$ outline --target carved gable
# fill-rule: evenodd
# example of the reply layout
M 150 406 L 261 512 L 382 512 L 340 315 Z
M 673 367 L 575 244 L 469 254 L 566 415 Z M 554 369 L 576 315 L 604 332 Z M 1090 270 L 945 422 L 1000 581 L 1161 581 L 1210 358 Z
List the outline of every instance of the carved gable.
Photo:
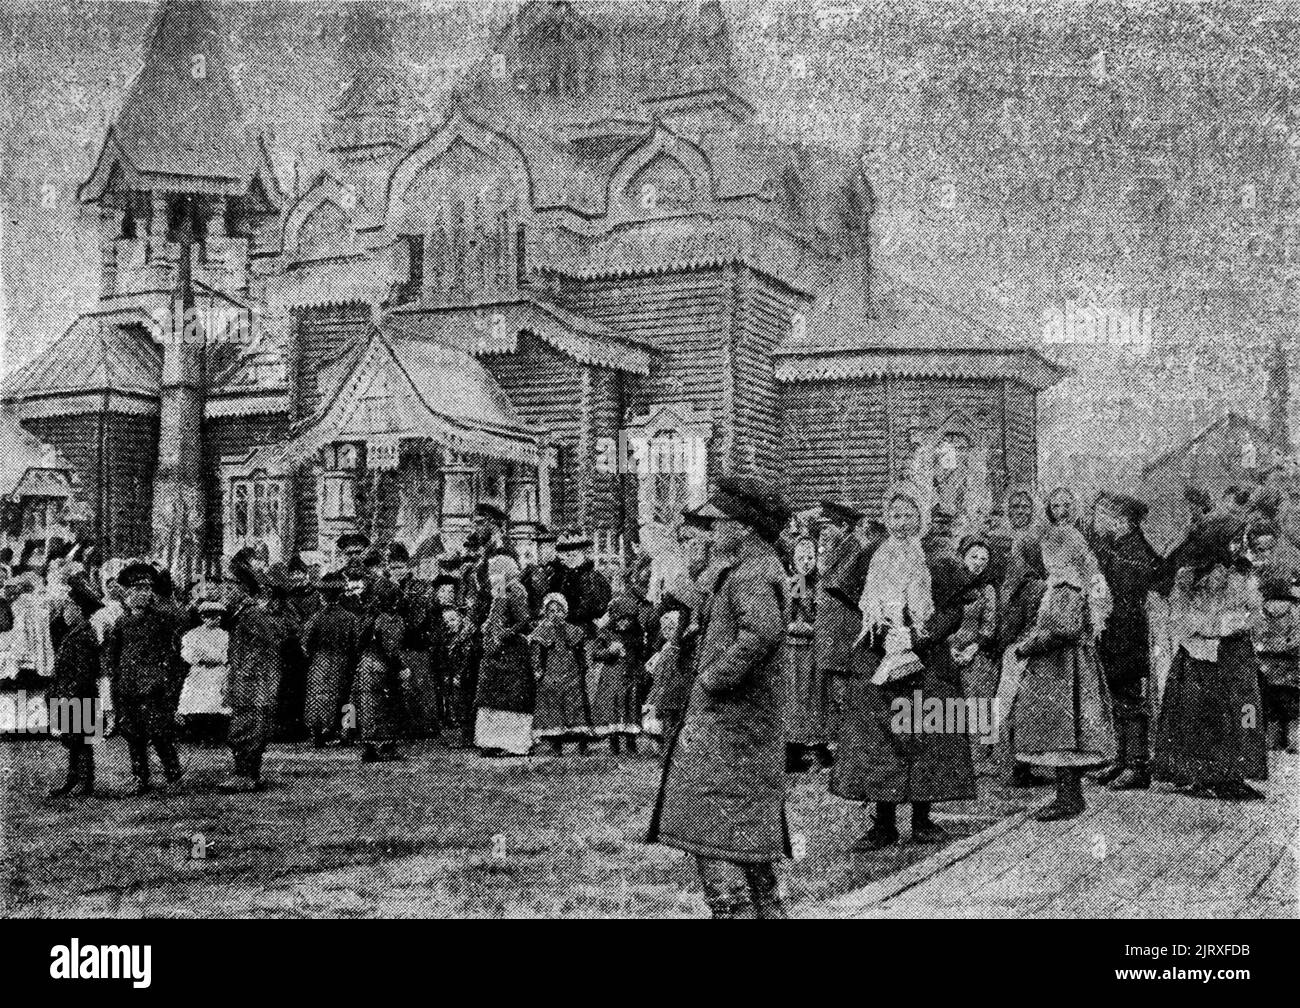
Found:
M 653 158 L 633 175 L 625 189 L 624 198 L 633 209 L 662 212 L 684 209 L 693 205 L 696 199 L 695 182 L 691 175 L 679 161 L 669 155 L 661 153 Z

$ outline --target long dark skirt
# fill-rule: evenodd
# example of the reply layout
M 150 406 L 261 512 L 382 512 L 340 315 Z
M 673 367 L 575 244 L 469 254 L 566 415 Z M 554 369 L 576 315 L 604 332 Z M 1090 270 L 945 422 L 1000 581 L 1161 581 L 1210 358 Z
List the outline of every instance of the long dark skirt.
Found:
M 910 702 L 918 689 L 923 698 L 961 698 L 962 691 L 949 661 L 939 669 L 929 665 L 919 674 L 881 688 L 868 682 L 880 659 L 871 651 L 856 647 L 853 652 L 855 674 L 843 679 L 842 708 L 837 719 L 838 746 L 829 784 L 830 793 L 851 801 L 934 802 L 975 798 L 977 793 L 968 733 L 895 732 L 895 701 L 902 697 Z M 933 649 L 940 656 L 947 645 Z
M 1217 663 L 1197 660 L 1179 647 L 1164 690 L 1154 745 L 1153 776 L 1158 780 L 1187 785 L 1267 779 L 1268 769 L 1258 661 L 1248 635 L 1241 634 L 1221 640 Z
M 429 650 L 420 649 L 402 649 L 402 659 L 409 672 L 409 677 L 404 686 L 409 732 L 413 737 L 427 737 L 437 734 L 440 730 L 438 683 L 436 679 L 436 670 L 432 668 Z
M 788 680 L 785 732 L 786 742 L 808 746 L 817 746 L 828 743 L 826 677 L 816 664 L 814 650 L 810 642 L 791 640 L 782 649 Z
M 391 741 L 403 734 L 403 723 L 401 695 L 396 669 L 375 654 L 367 651 L 361 658 L 356 671 L 353 692 L 358 736 L 364 741 Z

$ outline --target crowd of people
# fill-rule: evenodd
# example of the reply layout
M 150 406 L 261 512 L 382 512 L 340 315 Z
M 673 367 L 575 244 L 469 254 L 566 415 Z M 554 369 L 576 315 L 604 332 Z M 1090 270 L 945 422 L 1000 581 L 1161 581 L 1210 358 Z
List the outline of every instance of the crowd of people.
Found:
M 648 838 L 693 853 L 715 916 L 783 916 L 773 864 L 790 853 L 784 810 L 787 774 L 827 767 L 831 794 L 871 808 L 870 824 L 854 849 L 874 850 L 900 842 L 898 806 L 910 807 L 910 841 L 927 843 L 945 836 L 931 815 L 933 803 L 975 798 L 981 775 L 1019 787 L 1056 786 L 1039 820 L 1069 819 L 1084 811 L 1083 775 L 1116 790 L 1148 789 L 1154 781 L 1220 801 L 1261 797 L 1248 782 L 1268 778 L 1268 745 L 1294 752 L 1300 643 L 1300 551 L 1278 522 L 1291 501 L 1271 485 L 1231 489 L 1217 502 L 1189 489 L 1197 515 L 1182 542 L 1163 558 L 1143 535 L 1144 504 L 1123 494 L 1098 494 L 1085 515 L 1071 490 L 1056 489 L 1040 503 L 1029 489 L 1015 490 L 979 529 L 962 528 L 906 485 L 890 490 L 879 521 L 848 501 L 828 500 L 800 516 L 753 478 L 721 477 L 707 504 L 683 512 L 669 564 L 642 548 L 608 577 L 593 562 L 589 538 L 538 532 L 536 559 L 524 566 L 511 548 L 505 512 L 482 503 L 464 548 L 419 575 L 401 542 L 380 552 L 359 532 L 340 538 L 341 566 L 317 578 L 300 557 L 272 565 L 265 548 L 246 547 L 231 557 L 224 590 L 178 590 L 166 573 L 143 560 L 99 568 L 76 554 L 53 559 L 44 577 L 9 577 L 0 613 L 0 650 L 48 663 L 50 697 L 91 698 L 111 708 L 129 749 L 136 793 L 149 790 L 152 749 L 170 786 L 183 777 L 177 730 L 231 749 L 233 771 L 222 789 L 247 792 L 261 787 L 263 754 L 274 737 L 297 734 L 317 746 L 355 746 L 363 763 L 402 759 L 408 739 L 431 736 L 494 760 L 537 753 L 578 758 L 599 744 L 630 755 L 650 736 L 665 766 Z M 57 796 L 94 792 L 93 750 L 83 735 L 65 733 L 69 773 Z M 899 721 L 900 704 L 924 700 L 967 711 L 969 723 Z M 972 702 L 988 705 L 997 731 L 976 733 Z M 44 597 L 46 644 L 36 606 L 22 602 L 33 591 Z

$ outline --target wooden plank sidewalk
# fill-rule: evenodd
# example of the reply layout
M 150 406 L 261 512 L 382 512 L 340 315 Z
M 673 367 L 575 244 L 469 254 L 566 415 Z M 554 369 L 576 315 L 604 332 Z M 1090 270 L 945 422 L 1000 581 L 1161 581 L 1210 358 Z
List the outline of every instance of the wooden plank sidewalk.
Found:
M 1258 786 L 1268 796 L 1264 802 L 1219 802 L 1160 790 L 1122 793 L 1086 785 L 1088 809 L 1079 819 L 1041 824 L 1028 813 L 1017 814 L 978 834 L 950 844 L 912 867 L 808 911 L 807 916 L 878 918 L 1172 918 L 1297 917 L 1296 857 L 1300 838 L 1300 765 L 1295 756 L 1274 755 L 1270 781 Z

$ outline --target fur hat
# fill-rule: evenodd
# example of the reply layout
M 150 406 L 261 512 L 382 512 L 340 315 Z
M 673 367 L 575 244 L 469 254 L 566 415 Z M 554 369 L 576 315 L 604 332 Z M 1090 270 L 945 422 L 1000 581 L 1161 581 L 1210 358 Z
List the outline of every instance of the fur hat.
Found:
M 562 608 L 563 613 L 567 615 L 569 608 L 567 599 L 562 593 L 556 592 L 549 592 L 543 599 L 539 610 L 544 612 L 548 605 L 554 603 L 558 603 Z
M 1142 522 L 1147 516 L 1149 509 L 1147 504 L 1130 495 L 1116 494 L 1109 497 L 1109 506 L 1115 513 L 1124 517 L 1135 524 Z
M 570 531 L 559 539 L 556 546 L 557 552 L 568 552 L 585 549 L 590 549 L 594 542 L 589 538 L 576 531 Z

